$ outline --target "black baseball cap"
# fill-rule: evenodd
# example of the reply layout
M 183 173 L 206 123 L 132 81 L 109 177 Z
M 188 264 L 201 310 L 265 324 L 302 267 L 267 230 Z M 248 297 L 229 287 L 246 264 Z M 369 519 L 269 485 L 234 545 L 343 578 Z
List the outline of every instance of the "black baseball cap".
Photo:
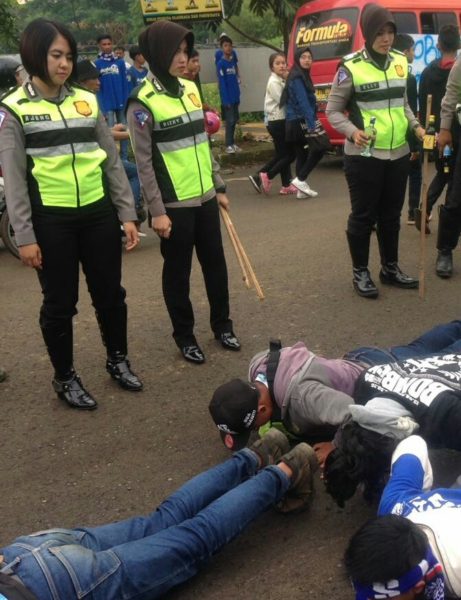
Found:
M 222 439 L 226 446 L 232 450 L 239 450 L 246 446 L 252 431 L 257 414 L 259 396 L 259 392 L 255 386 L 240 379 L 234 379 L 217 388 L 214 393 L 209 406 L 210 413 L 220 433 Z M 232 439 L 232 446 L 228 443 Z
M 90 60 L 85 59 L 78 62 L 77 65 L 77 79 L 79 82 L 84 81 L 91 79 L 95 79 L 99 78 L 100 73 L 95 64 L 95 63 Z

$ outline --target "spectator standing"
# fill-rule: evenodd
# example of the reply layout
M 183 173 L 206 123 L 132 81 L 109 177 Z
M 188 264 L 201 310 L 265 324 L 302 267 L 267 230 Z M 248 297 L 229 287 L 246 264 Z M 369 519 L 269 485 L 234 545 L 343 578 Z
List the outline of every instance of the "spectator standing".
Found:
M 310 74 L 313 58 L 310 48 L 306 47 L 295 50 L 294 64 L 290 71 L 280 105 L 286 107 L 286 141 L 294 144 L 296 155 L 296 176 L 291 183 L 302 194 L 309 197 L 315 197 L 319 194 L 308 185 L 307 178 L 324 155 L 324 150 L 311 148 L 307 145 L 306 134 L 315 132 L 317 124 L 317 106 L 314 86 Z
M 122 45 L 116 45 L 114 49 L 114 53 L 117 58 L 124 61 L 127 73 L 131 65 L 125 58 L 126 50 L 126 48 Z
M 191 51 L 183 77 L 195 83 L 198 89 L 202 103 L 203 105 L 203 96 L 199 74 L 201 69 L 199 52 L 194 48 Z M 204 110 L 208 110 L 208 107 L 204 106 Z
M 100 51 L 95 63 L 99 71 L 101 84 L 98 96 L 98 101 L 104 115 L 110 128 L 117 123 L 126 124 L 125 109 L 126 103 L 128 96 L 128 84 L 125 61 L 118 58 L 113 51 L 113 46 L 112 37 L 108 34 L 101 34 L 97 40 Z M 123 159 L 127 160 L 128 154 L 128 141 L 123 141 L 120 145 L 120 154 Z
M 293 145 L 286 142 L 286 132 L 285 107 L 279 106 L 288 73 L 285 54 L 277 52 L 270 55 L 269 60 L 269 65 L 271 72 L 266 89 L 264 105 L 265 118 L 267 122 L 267 129 L 273 140 L 276 155 L 254 175 L 249 176 L 250 181 L 258 193 L 269 193 L 272 181 L 279 172 L 282 182 L 281 195 L 295 194 L 298 190 L 291 184 L 291 172 L 290 165 L 295 155 Z
M 223 38 L 230 39 L 228 35 L 224 32 L 222 32 L 218 38 L 218 43 L 220 44 L 220 48 L 218 48 L 215 52 L 215 65 L 217 66 L 218 62 L 222 59 L 224 53 L 222 48 L 221 45 L 221 41 Z M 238 64 L 238 57 L 237 53 L 234 48 L 232 51 L 232 56 L 236 64 L 237 74 L 239 77 Z
M 223 54 L 217 63 L 218 81 L 224 120 L 226 124 L 225 131 L 225 137 L 226 153 L 231 154 L 241 150 L 235 143 L 235 130 L 239 117 L 240 91 L 240 86 L 237 63 L 233 50 L 232 40 L 227 36 L 220 36 L 220 44 Z
M 127 72 L 129 93 L 136 87 L 142 83 L 148 74 L 148 69 L 145 67 L 146 61 L 139 48 L 137 45 L 130 48 L 129 53 L 131 59 L 133 63 L 129 68 Z
M 368 298 L 377 298 L 379 290 L 371 278 L 368 266 L 371 232 L 376 223 L 381 261 L 380 279 L 382 283 L 406 289 L 418 288 L 418 281 L 403 273 L 398 264 L 400 217 L 404 201 L 409 168 L 409 147 L 406 139 L 408 126 L 414 129 L 418 138 L 422 139 L 424 132 L 409 106 L 406 93 L 408 67 L 407 58 L 401 53 L 391 49 L 397 29 L 392 13 L 380 5 L 372 3 L 367 5 L 362 13 L 361 26 L 365 41 L 364 48 L 344 58 L 336 74 L 328 101 L 326 112 L 331 125 L 346 136 L 344 166 L 351 199 L 351 212 L 348 219 L 347 236 L 353 267 L 353 286 L 358 295 Z M 373 139 L 363 130 L 371 124 L 372 118 L 376 120 Z M 371 156 L 363 156 L 362 152 L 372 144 Z M 393 101 L 390 110 L 387 104 Z
M 408 128 L 407 140 L 410 148 L 410 164 L 408 182 L 408 212 L 407 225 L 415 225 L 415 210 L 418 209 L 421 191 L 422 179 L 421 154 L 422 146 L 421 142 L 416 136 L 413 130 Z M 418 112 L 418 94 L 416 77 L 411 72 L 411 66 L 414 61 L 415 50 L 414 47 L 414 39 L 408 34 L 397 34 L 395 38 L 393 46 L 394 49 L 404 53 L 407 58 L 408 64 L 407 93 L 408 103 L 415 116 Z
M 432 95 L 431 112 L 435 117 L 436 132 L 440 130 L 440 122 L 441 102 L 446 90 L 447 82 L 450 71 L 456 60 L 458 50 L 460 46 L 460 37 L 459 28 L 454 25 L 445 25 L 440 30 L 437 45 L 442 57 L 431 62 L 422 72 L 419 85 L 420 119 L 424 126 L 426 122 L 427 112 L 427 96 Z M 436 170 L 434 177 L 429 186 L 427 197 L 427 221 L 429 221 L 433 207 L 441 195 L 445 186 L 450 186 L 452 171 L 449 175 L 444 173 L 442 161 L 437 147 L 433 154 Z M 458 148 L 458 121 L 452 120 L 452 127 L 453 153 L 451 160 L 454 164 Z M 421 231 L 421 209 L 416 211 L 416 225 Z M 426 233 L 430 232 L 428 224 L 426 222 Z

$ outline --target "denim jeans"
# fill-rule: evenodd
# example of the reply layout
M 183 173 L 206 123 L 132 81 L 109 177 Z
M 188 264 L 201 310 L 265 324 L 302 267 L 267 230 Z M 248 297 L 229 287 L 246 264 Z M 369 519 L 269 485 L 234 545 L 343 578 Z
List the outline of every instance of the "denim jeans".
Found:
M 461 321 L 457 320 L 445 324 L 439 325 L 428 331 L 408 344 L 399 346 L 394 346 L 388 349 L 382 349 L 370 347 L 362 347 L 349 352 L 344 357 L 345 359 L 359 361 L 371 366 L 405 360 L 409 358 L 423 358 L 428 356 L 448 354 L 454 353 L 455 354 L 461 353 Z
M 0 550 L 7 565 L 2 571 L 19 576 L 25 586 L 41 600 L 131 600 L 152 600 L 163 596 L 168 590 L 192 577 L 213 554 L 239 534 L 247 525 L 282 497 L 289 487 L 290 479 L 276 466 L 267 467 L 256 474 L 258 460 L 252 451 L 245 449 L 234 454 L 232 458 L 192 479 L 160 505 L 158 509 L 149 515 L 93 528 L 55 529 L 17 538 L 11 545 Z
M 239 119 L 239 104 L 232 104 L 224 107 L 225 131 L 225 143 L 226 147 L 233 146 L 234 144 L 234 138 L 236 125 Z
M 126 125 L 127 123 L 124 109 L 119 109 L 117 110 L 112 110 L 108 111 L 105 115 L 109 127 L 112 128 L 115 124 L 120 123 Z M 120 144 L 120 157 L 124 160 L 128 160 L 128 140 L 122 140 L 118 143 Z
M 135 203 L 135 207 L 138 211 L 142 206 L 141 195 L 141 188 L 137 170 L 136 164 L 128 160 L 122 159 L 122 163 L 130 185 L 134 198 Z

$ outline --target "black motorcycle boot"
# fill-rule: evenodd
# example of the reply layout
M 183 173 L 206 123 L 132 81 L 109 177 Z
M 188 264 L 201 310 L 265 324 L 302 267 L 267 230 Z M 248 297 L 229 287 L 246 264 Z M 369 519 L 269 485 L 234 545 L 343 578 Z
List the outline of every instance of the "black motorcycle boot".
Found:
M 450 278 L 453 273 L 453 257 L 452 252 L 456 247 L 458 243 L 461 227 L 461 215 L 447 209 L 446 206 L 441 206 L 439 214 L 439 221 L 437 243 L 438 256 L 436 262 L 436 274 L 442 278 Z
M 378 297 L 378 289 L 371 278 L 368 268 L 369 249 L 370 241 L 370 234 L 362 235 L 355 235 L 346 231 L 348 243 L 353 265 L 353 287 L 357 294 L 362 297 L 374 299 Z
M 453 273 L 453 258 L 451 250 L 439 250 L 436 261 L 436 273 L 439 277 L 444 278 L 448 278 L 452 277 Z
M 82 410 L 93 410 L 97 408 L 97 403 L 91 395 L 83 386 L 79 376 L 72 370 L 69 378 L 62 380 L 57 378 L 53 379 L 52 384 L 59 398 L 66 402 L 70 407 Z
M 382 265 L 379 276 L 381 283 L 404 289 L 414 289 L 419 287 L 419 280 L 404 274 L 396 262 L 394 263 L 387 263 Z
M 119 385 L 122 388 L 129 391 L 141 391 L 143 388 L 143 384 L 136 374 L 131 369 L 130 362 L 122 352 L 112 352 L 108 357 L 106 363 L 106 370 Z
M 367 267 L 353 267 L 353 286 L 358 295 L 362 296 L 362 297 L 374 299 L 378 297 L 379 292 L 378 289 L 371 278 L 370 273 Z

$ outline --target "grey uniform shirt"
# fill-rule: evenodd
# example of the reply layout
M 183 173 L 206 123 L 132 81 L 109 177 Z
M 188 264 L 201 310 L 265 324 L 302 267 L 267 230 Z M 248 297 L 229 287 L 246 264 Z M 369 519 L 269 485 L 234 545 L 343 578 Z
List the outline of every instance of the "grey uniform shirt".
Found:
M 346 138 L 344 149 L 345 155 L 360 155 L 364 148 L 357 148 L 352 140 L 352 135 L 359 129 L 348 117 L 345 113 L 354 92 L 353 81 L 348 70 L 344 67 L 340 67 L 335 76 L 331 90 L 329 95 L 326 109 L 326 113 L 329 123 L 338 131 L 343 134 Z M 409 153 L 409 145 L 406 143 L 398 148 L 389 150 L 379 150 L 374 148 L 372 152 L 373 157 L 384 160 L 395 160 L 404 156 Z M 406 93 L 405 91 L 404 104 L 404 112 L 410 127 L 415 128 L 419 126 L 419 122 L 413 113 L 409 105 Z M 393 60 L 392 56 L 389 56 L 389 61 Z
M 206 193 L 201 197 L 183 201 L 172 202 L 164 204 L 152 161 L 152 142 L 153 120 L 152 114 L 143 104 L 136 100 L 130 100 L 127 110 L 127 120 L 131 141 L 135 154 L 138 172 L 145 201 L 152 217 L 157 217 L 166 214 L 165 205 L 169 208 L 195 207 L 215 197 L 216 191 L 225 191 L 225 184 L 219 173 L 219 166 L 210 151 L 212 163 L 212 172 L 214 188 Z
M 441 103 L 441 117 L 440 128 L 450 130 L 456 108 L 457 103 L 461 102 L 461 54 L 457 59 L 450 72 L 447 82 L 446 91 Z
M 10 221 L 15 233 L 16 243 L 20 246 L 36 243 L 36 239 L 32 222 L 32 212 L 27 183 L 27 157 L 25 149 L 25 137 L 23 129 L 18 120 L 5 106 L 0 109 L 6 113 L 0 128 L 0 159 L 5 185 L 5 193 Z M 100 111 L 97 121 L 95 132 L 96 140 L 101 148 L 106 152 L 107 158 L 101 166 L 106 177 L 110 198 L 116 209 L 121 222 L 135 221 L 137 219 L 132 192 L 111 133 Z M 44 99 L 28 78 L 22 86 L 31 101 L 40 101 Z M 62 86 L 59 97 L 54 102 L 61 102 L 65 97 L 74 95 L 72 88 Z

